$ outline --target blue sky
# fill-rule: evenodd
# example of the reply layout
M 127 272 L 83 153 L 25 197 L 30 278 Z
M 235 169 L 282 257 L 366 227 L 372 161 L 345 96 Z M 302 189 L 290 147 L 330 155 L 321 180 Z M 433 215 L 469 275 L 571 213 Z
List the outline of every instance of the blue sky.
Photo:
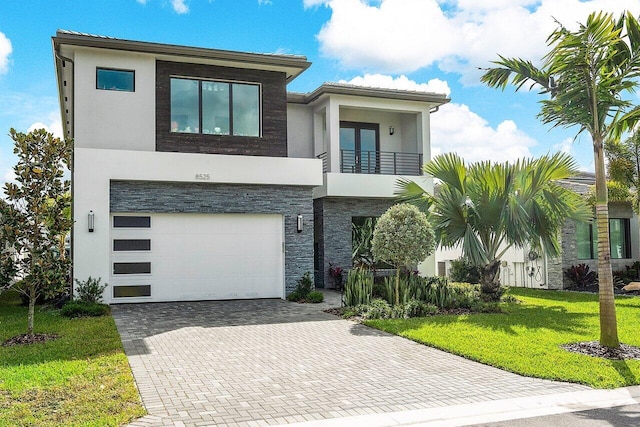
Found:
M 61 132 L 51 42 L 56 29 L 65 29 L 126 39 L 254 52 L 269 52 L 305 55 L 314 65 L 288 86 L 291 91 L 310 92 L 326 81 L 342 81 L 365 85 L 423 90 L 448 93 L 453 101 L 432 116 L 432 145 L 434 154 L 455 150 L 469 161 L 488 159 L 502 161 L 562 150 L 572 153 L 583 170 L 593 170 L 592 149 L 588 134 L 571 143 L 576 130 L 553 130 L 537 121 L 539 95 L 535 93 L 504 91 L 486 88 L 479 83 L 477 67 L 485 67 L 500 54 L 537 60 L 546 52 L 545 39 L 554 27 L 553 17 L 570 27 L 576 22 L 584 22 L 589 12 L 596 10 L 619 12 L 625 7 L 640 16 L 640 0 L 318 0 L 120 0 L 98 1 L 76 0 L 22 0 L 0 2 L 0 184 L 11 177 L 11 168 L 15 162 L 8 132 L 11 127 L 24 132 L 35 126 Z

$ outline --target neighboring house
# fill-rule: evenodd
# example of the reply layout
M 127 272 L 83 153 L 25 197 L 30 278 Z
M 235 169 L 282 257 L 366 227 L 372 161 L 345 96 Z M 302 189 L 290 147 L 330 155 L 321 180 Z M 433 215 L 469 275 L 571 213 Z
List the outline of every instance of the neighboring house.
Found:
M 579 223 L 568 219 L 562 229 L 560 239 L 562 253 L 559 257 L 551 258 L 527 248 L 511 248 L 502 259 L 500 274 L 501 283 L 508 286 L 561 289 L 571 286 L 570 281 L 564 276 L 564 271 L 574 265 L 587 264 L 592 271 L 597 271 L 597 239 L 595 223 Z M 633 212 L 630 203 L 618 202 L 609 202 L 610 230 L 610 245 L 613 271 L 622 270 L 640 259 L 640 250 L 638 218 Z M 582 173 L 569 180 L 562 180 L 561 184 L 580 194 L 587 195 L 595 183 L 595 176 L 589 173 Z M 440 248 L 436 252 L 436 259 L 439 275 L 448 277 L 452 260 L 458 259 L 461 255 L 460 249 L 445 250 Z
M 285 297 L 305 271 L 315 271 L 317 286 L 329 286 L 328 264 L 351 267 L 351 225 L 354 218 L 377 217 L 393 204 L 394 185 L 399 176 L 420 177 L 420 165 L 430 158 L 430 114 L 449 100 L 445 95 L 325 84 L 310 94 L 287 93 L 286 85 L 311 65 L 303 56 L 246 53 L 132 41 L 59 30 L 52 39 L 65 137 L 74 138 L 72 177 L 74 227 L 72 235 L 73 276 L 80 281 L 99 276 L 110 285 L 104 296 L 108 303 L 126 302 Z M 434 273 L 432 259 L 424 270 Z

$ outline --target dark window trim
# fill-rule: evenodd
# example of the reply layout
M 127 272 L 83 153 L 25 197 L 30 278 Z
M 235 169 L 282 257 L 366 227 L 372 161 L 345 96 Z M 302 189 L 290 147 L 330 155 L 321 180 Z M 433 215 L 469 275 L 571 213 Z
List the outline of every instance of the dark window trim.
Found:
M 135 92 L 136 83 L 136 79 L 135 70 L 127 69 L 123 69 L 107 67 L 100 67 L 96 66 L 96 90 L 103 90 L 121 92 Z M 116 71 L 123 72 L 132 73 L 133 77 L 133 83 L 132 90 L 114 89 L 103 88 L 99 87 L 98 82 L 98 74 L 100 70 L 111 71 Z
M 151 297 L 151 285 L 114 285 L 113 288 L 113 298 L 132 298 Z M 144 294 L 138 295 L 119 295 L 117 291 L 120 290 L 131 290 L 134 288 L 145 290 Z
M 375 131 L 376 142 L 375 140 L 376 149 L 375 164 L 375 169 L 379 171 L 380 165 L 380 161 L 379 157 L 380 149 L 380 127 L 379 123 L 356 122 L 352 121 L 340 121 L 340 129 L 344 128 L 355 129 L 355 143 L 354 151 L 356 155 L 355 163 L 356 170 L 360 173 L 362 151 L 361 146 L 361 138 L 360 131 L 364 129 Z
M 113 266 L 113 275 L 121 275 L 144 274 L 151 274 L 151 262 L 114 262 L 112 268 Z
M 151 217 L 148 215 L 113 215 L 113 228 L 135 228 L 146 229 L 151 228 Z M 144 218 L 148 219 L 148 225 L 144 225 L 142 226 L 138 225 L 134 225 L 116 224 L 118 218 Z
M 113 239 L 113 251 L 116 252 L 139 251 L 151 251 L 151 239 Z
M 218 136 L 215 134 L 202 133 L 203 126 L 202 87 L 202 82 L 226 83 L 229 87 L 229 134 L 224 136 L 237 137 L 247 137 L 247 135 L 238 135 L 234 134 L 233 99 L 233 87 L 235 84 L 242 85 L 258 86 L 258 117 L 259 127 L 257 136 L 248 136 L 255 138 L 263 138 L 262 116 L 263 112 L 262 103 L 262 83 L 219 79 L 212 79 L 174 75 L 169 75 L 170 80 L 176 79 L 196 81 L 198 84 L 198 118 L 199 130 L 197 133 L 193 132 L 171 132 L 171 120 L 169 123 L 169 132 L 173 134 L 192 134 Z M 168 95 L 171 97 L 171 93 Z
M 631 259 L 632 257 L 631 239 L 630 222 L 630 218 L 609 218 L 609 233 L 611 228 L 610 224 L 612 220 L 622 220 L 623 224 L 624 242 L 624 257 L 620 258 L 611 258 L 614 259 Z M 595 221 L 587 223 L 589 226 L 589 235 L 590 259 L 597 259 L 597 247 L 594 243 L 594 227 L 596 226 Z M 610 246 L 611 244 L 611 236 L 609 236 Z M 577 258 L 580 259 L 585 259 L 583 258 Z

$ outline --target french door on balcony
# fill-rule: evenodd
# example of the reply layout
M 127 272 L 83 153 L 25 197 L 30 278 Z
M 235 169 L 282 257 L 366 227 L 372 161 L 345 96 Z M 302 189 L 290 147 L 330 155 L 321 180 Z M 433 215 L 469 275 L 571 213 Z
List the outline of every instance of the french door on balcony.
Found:
M 379 133 L 379 124 L 341 121 L 340 128 L 341 173 L 356 173 L 373 174 L 378 173 Z

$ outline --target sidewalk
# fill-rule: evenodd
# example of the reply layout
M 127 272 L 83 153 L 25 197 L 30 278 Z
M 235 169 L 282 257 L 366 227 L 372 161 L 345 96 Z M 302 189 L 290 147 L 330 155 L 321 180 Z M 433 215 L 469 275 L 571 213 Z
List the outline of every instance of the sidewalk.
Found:
M 548 395 L 496 400 L 485 402 L 408 411 L 340 418 L 292 424 L 286 426 L 291 427 L 336 427 L 340 426 L 363 427 L 413 426 L 434 427 L 470 426 L 485 423 L 559 414 L 603 408 L 609 408 L 618 406 L 640 404 L 640 385 L 610 390 L 591 390 L 561 393 Z

